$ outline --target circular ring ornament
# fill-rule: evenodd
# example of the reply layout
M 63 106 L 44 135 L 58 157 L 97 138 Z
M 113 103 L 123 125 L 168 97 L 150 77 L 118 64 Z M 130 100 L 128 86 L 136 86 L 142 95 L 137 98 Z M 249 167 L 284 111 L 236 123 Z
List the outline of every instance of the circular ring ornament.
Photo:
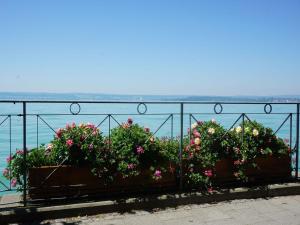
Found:
M 78 115 L 79 114 L 81 110 L 81 106 L 79 105 L 80 104 L 75 102 L 71 104 L 69 109 L 71 114 L 76 115 Z
M 139 103 L 137 107 L 137 112 L 140 114 L 145 114 L 147 111 L 147 107 L 145 103 Z
M 219 103 L 216 103 L 214 106 L 214 110 L 215 114 L 221 114 L 223 110 L 223 106 Z M 219 109 L 219 110 L 216 109 L 220 108 Z
M 264 112 L 267 114 L 270 114 L 272 111 L 272 105 L 270 104 L 265 104 L 264 108 Z

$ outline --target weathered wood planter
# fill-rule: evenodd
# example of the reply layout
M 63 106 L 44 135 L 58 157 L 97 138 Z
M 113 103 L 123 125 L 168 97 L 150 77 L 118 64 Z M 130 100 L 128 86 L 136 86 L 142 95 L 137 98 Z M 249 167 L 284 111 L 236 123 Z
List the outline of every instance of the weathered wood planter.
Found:
M 28 183 L 29 187 L 28 194 L 31 199 L 41 199 L 59 197 L 81 196 L 86 195 L 108 195 L 126 192 L 141 192 L 155 190 L 176 188 L 176 178 L 175 174 L 164 174 L 163 178 L 158 180 L 153 180 L 151 177 L 149 172 L 145 172 L 137 176 L 124 179 L 120 177 L 116 179 L 113 183 L 108 185 L 101 179 L 93 175 L 89 168 L 83 167 L 63 166 L 59 168 L 55 166 L 50 167 L 30 168 L 28 176 Z M 47 180 L 44 180 L 56 169 L 57 169 Z
M 291 177 L 291 160 L 289 155 L 284 155 L 286 156 L 276 157 L 272 156 L 256 158 L 255 163 L 257 164 L 257 168 L 251 168 L 247 169 L 246 174 L 249 178 L 249 181 L 270 181 L 281 180 L 285 180 Z
M 257 164 L 257 168 L 250 167 L 246 171 L 246 175 L 249 179 L 249 182 L 259 182 L 264 181 L 262 182 L 283 181 L 289 179 L 291 176 L 291 163 L 290 156 L 286 155 L 287 156 L 276 157 L 270 156 L 257 158 L 253 161 Z M 213 182 L 218 185 L 228 184 L 237 182 L 237 178 L 234 175 L 234 163 L 233 159 L 228 158 L 222 159 L 217 162 L 214 171 L 215 176 L 213 178 Z
M 287 156 L 276 157 L 272 156 L 262 157 L 256 158 L 254 161 L 257 165 L 256 169 L 250 166 L 246 171 L 246 175 L 249 179 L 249 182 L 264 181 L 269 181 L 286 180 L 291 177 L 291 163 L 290 156 L 286 155 Z M 223 159 L 218 161 L 215 168 L 215 173 L 216 175 L 214 179 L 216 183 L 228 182 L 232 182 L 236 180 L 233 174 L 234 167 L 232 159 Z

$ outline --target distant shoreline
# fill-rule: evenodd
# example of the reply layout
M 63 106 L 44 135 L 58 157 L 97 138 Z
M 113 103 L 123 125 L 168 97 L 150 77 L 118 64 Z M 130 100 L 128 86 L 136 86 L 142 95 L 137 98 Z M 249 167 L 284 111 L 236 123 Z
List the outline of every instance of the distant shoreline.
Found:
M 0 100 L 118 100 L 141 101 L 152 101 L 150 100 L 159 101 L 211 101 L 213 102 L 218 101 L 239 102 L 243 101 L 250 102 L 248 101 L 255 102 L 300 102 L 300 95 L 290 95 L 268 96 L 208 96 L 186 95 L 124 95 L 120 94 L 84 93 L 54 93 L 32 92 L 0 92 Z

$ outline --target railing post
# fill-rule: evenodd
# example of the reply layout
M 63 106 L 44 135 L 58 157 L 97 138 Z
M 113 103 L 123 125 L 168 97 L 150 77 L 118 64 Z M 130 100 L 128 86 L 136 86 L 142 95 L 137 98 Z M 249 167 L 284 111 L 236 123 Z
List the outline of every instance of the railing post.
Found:
M 23 186 L 24 184 L 23 193 L 23 203 L 25 207 L 27 204 L 27 164 L 26 160 L 27 152 L 26 135 L 26 102 L 23 102 L 23 157 L 24 163 L 23 180 Z
M 180 168 L 180 190 L 182 190 L 183 186 L 183 170 L 182 159 L 183 143 L 183 137 L 184 133 L 183 128 L 184 112 L 184 104 L 182 103 L 180 103 L 180 145 L 179 152 Z
M 298 103 L 297 106 L 297 116 L 296 127 L 297 125 L 296 132 L 296 149 L 295 147 L 296 151 L 296 165 L 295 178 L 298 179 L 299 162 L 299 134 L 300 136 L 299 132 L 300 122 L 299 116 L 300 112 L 300 103 Z

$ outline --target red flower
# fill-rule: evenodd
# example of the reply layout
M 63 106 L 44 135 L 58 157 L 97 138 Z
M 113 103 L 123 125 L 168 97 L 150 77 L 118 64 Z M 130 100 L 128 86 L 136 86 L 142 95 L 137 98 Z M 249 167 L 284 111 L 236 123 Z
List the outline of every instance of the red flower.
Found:
M 210 187 L 206 190 L 210 193 L 214 193 L 212 192 L 214 191 L 212 187 Z
M 73 140 L 72 139 L 68 139 L 66 142 L 66 144 L 69 148 L 72 147 L 73 143 Z
M 132 118 L 128 118 L 127 122 L 130 126 L 131 124 L 132 126 L 133 122 Z
M 211 169 L 209 170 L 205 170 L 204 172 L 205 176 L 210 177 L 214 176 L 213 175 L 213 173 Z
M 61 138 L 63 131 L 63 129 L 59 128 L 56 132 L 56 136 L 57 138 Z

